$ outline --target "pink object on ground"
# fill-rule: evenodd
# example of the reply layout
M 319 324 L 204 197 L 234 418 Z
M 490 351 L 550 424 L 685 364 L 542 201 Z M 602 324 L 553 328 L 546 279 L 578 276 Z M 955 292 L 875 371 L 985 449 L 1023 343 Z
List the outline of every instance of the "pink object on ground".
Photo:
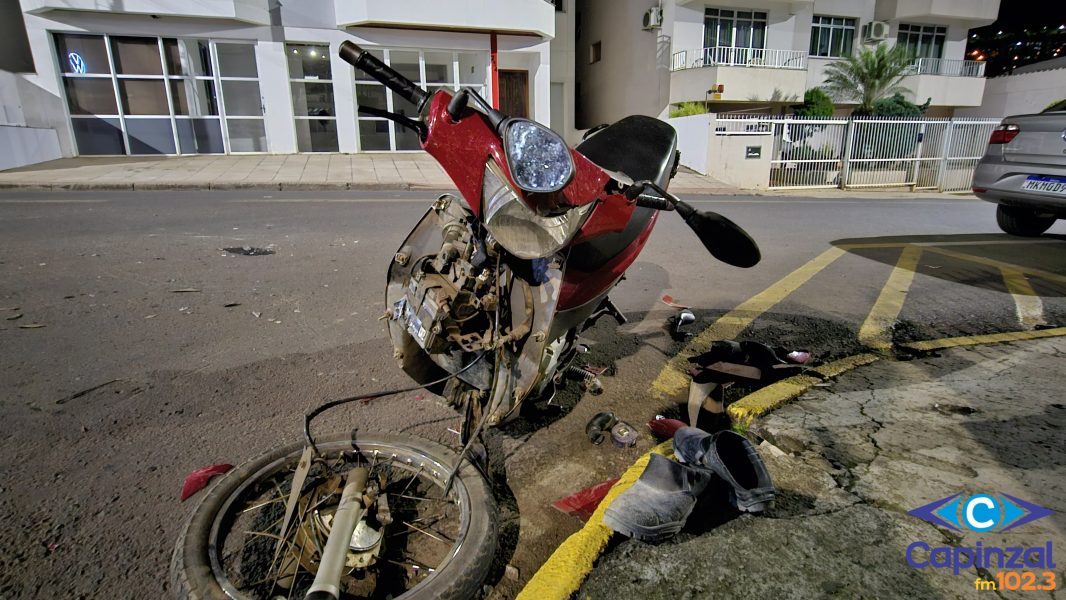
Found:
M 589 519 L 612 486 L 617 482 L 619 478 L 615 478 L 600 483 L 563 498 L 552 503 L 553 507 L 584 522 Z
M 185 479 L 181 491 L 180 500 L 184 501 L 205 487 L 214 476 L 222 474 L 233 468 L 233 465 L 227 464 L 214 464 L 194 470 Z
M 661 297 L 661 301 L 668 306 L 678 309 L 687 309 L 692 307 L 678 303 L 677 303 L 673 297 L 669 295 L 664 295 Z
M 656 437 L 662 440 L 672 439 L 677 430 L 688 425 L 684 422 L 676 419 L 655 419 L 648 422 L 648 427 Z

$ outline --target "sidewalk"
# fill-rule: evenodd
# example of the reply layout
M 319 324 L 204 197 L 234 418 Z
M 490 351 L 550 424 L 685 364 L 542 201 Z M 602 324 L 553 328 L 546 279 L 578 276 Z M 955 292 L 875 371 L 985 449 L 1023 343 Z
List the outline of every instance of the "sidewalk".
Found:
M 1060 369 L 1066 338 L 949 350 L 941 355 L 907 362 L 883 361 L 857 369 L 756 421 L 749 431 L 767 440 L 759 446 L 779 492 L 775 507 L 764 516 L 739 516 L 718 502 L 701 502 L 678 537 L 656 546 L 626 539 L 601 558 L 577 597 L 696 598 L 973 598 L 976 579 L 987 580 L 1003 568 L 995 563 L 988 569 L 963 565 L 957 576 L 951 569 L 913 568 L 906 563 L 910 546 L 920 542 L 954 551 L 984 546 L 1041 547 L 1051 543 L 1061 552 L 1064 536 L 1062 512 L 1066 507 L 1066 455 L 1060 442 L 1066 416 L 1062 402 Z M 963 491 L 970 493 L 1007 494 L 1055 511 L 1053 516 L 1027 523 L 1013 530 L 982 533 L 942 530 L 906 512 Z M 988 597 L 1025 597 L 1029 594 L 998 590 Z M 922 562 L 930 552 L 918 550 L 915 559 Z
M 353 189 L 450 190 L 455 188 L 450 179 L 431 156 L 420 153 L 303 154 L 281 155 L 229 155 L 162 157 L 86 157 L 63 159 L 0 172 L 0 188 L 74 189 L 79 190 L 218 190 L 231 189 L 324 190 Z M 671 186 L 671 190 L 680 193 L 710 193 L 735 194 L 741 191 L 710 178 L 682 168 Z

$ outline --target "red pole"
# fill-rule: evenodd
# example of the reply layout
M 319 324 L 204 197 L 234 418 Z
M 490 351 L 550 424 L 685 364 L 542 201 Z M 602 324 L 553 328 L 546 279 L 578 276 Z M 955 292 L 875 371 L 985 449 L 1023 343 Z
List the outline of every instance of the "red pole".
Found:
M 491 76 L 492 98 L 492 106 L 496 109 L 500 109 L 499 81 L 498 62 L 497 33 L 490 33 L 490 54 Z

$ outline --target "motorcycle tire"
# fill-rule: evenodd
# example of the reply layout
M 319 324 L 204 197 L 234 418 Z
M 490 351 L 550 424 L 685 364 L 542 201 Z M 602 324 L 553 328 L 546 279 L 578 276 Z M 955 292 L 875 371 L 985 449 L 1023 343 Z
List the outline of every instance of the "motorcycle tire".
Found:
M 261 480 L 298 462 L 305 445 L 298 443 L 271 450 L 231 470 L 214 481 L 192 514 L 176 543 L 171 563 L 169 581 L 173 596 L 182 600 L 234 600 L 245 596 L 226 591 L 214 572 L 221 560 L 215 557 L 218 527 L 236 498 L 253 478 Z M 496 507 L 488 482 L 468 460 L 464 462 L 453 483 L 453 493 L 467 504 L 461 527 L 461 537 L 449 559 L 428 578 L 396 598 L 400 600 L 465 600 L 478 596 L 496 551 L 498 526 Z M 422 457 L 430 463 L 444 467 L 443 476 L 455 463 L 457 454 L 438 444 L 409 436 L 360 434 L 357 439 L 361 449 L 390 450 L 394 455 Z M 352 450 L 351 438 L 346 436 L 325 436 L 316 443 L 322 455 Z

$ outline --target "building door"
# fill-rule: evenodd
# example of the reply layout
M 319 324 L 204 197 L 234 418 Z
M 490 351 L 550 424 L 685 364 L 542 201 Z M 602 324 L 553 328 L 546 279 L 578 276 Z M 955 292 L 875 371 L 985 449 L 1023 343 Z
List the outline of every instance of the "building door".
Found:
M 528 70 L 499 70 L 500 98 L 500 110 L 506 115 L 518 118 L 529 118 L 528 85 Z

